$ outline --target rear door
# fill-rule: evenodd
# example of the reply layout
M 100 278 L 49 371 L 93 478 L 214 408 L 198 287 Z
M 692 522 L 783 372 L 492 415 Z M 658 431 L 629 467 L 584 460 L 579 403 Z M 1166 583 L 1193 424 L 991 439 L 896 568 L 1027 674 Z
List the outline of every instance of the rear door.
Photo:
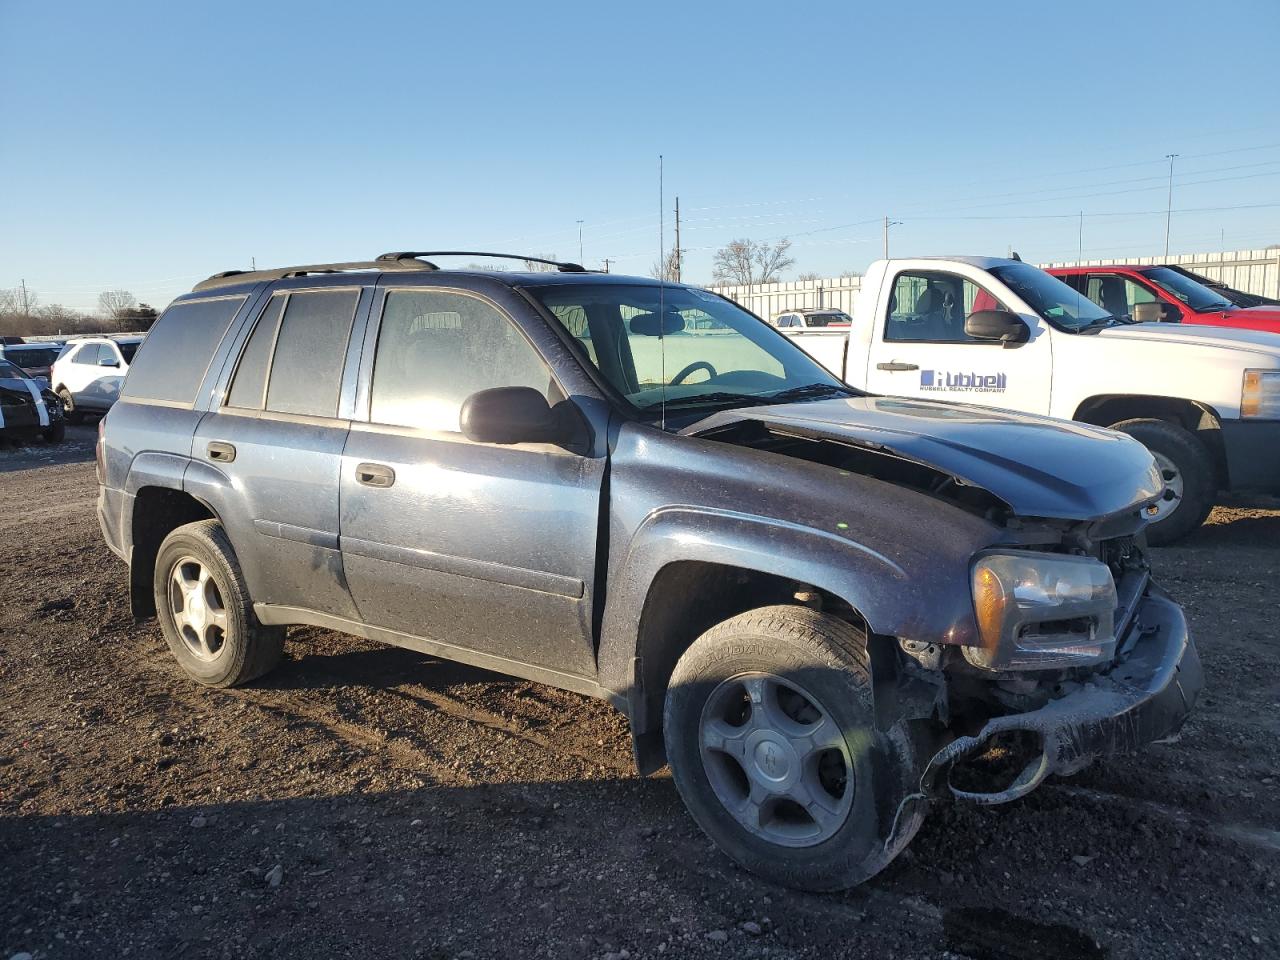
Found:
M 1051 395 L 1052 359 L 1051 343 L 1038 317 L 1022 309 L 1015 309 L 1011 297 L 988 290 L 991 278 L 975 269 L 975 276 L 923 266 L 899 268 L 887 282 L 874 318 L 866 388 L 875 393 L 955 401 L 1047 414 Z M 968 314 L 989 309 L 1011 310 L 1031 326 L 1031 341 L 1008 347 L 999 342 L 970 338 L 963 330 Z
M 207 462 L 229 487 L 230 511 L 222 516 L 256 602 L 312 610 L 351 620 L 357 615 L 346 585 L 338 543 L 338 504 L 340 464 L 354 398 L 355 359 L 350 358 L 353 321 L 371 300 L 371 288 L 344 277 L 316 277 L 300 285 L 277 290 L 262 303 L 227 385 L 197 428 L 191 456 Z
M 572 404 L 528 334 L 541 320 L 514 297 L 504 305 L 472 291 L 428 284 L 400 286 L 390 277 L 375 302 L 365 339 L 359 418 L 352 425 L 341 467 L 341 540 L 345 573 L 363 621 L 377 627 L 556 671 L 563 685 L 565 675 L 594 678 L 593 595 L 605 457 L 539 443 L 503 445 L 471 442 L 458 430 L 461 403 L 475 391 L 502 386 L 529 386 L 546 394 L 550 403 Z

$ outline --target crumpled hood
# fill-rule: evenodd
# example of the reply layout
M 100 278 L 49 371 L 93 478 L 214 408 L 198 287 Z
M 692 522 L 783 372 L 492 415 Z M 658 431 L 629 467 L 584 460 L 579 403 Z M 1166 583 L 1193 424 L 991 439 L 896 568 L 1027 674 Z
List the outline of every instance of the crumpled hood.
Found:
M 720 411 L 680 431 L 696 435 L 740 421 L 757 421 L 781 430 L 881 450 L 929 466 L 996 495 L 1021 516 L 1081 520 L 1100 519 L 1157 498 L 1164 489 L 1152 457 L 1140 443 L 1122 434 L 1078 423 L 972 406 L 882 397 L 851 397 Z

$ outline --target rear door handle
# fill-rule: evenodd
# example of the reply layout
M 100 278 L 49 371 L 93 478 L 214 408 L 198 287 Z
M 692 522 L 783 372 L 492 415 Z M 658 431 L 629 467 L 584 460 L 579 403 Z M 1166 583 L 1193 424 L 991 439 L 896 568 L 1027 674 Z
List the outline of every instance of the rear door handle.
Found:
M 207 455 L 210 460 L 219 462 L 228 463 L 233 462 L 236 457 L 236 448 L 232 444 L 219 441 L 210 441 L 207 446 Z
M 915 364 L 899 362 L 895 362 L 879 363 L 876 365 L 877 369 L 894 372 L 909 371 L 919 370 L 919 366 Z
M 363 485 L 380 488 L 391 487 L 395 481 L 395 473 L 391 467 L 381 464 L 364 462 L 357 465 L 355 473 L 357 482 Z

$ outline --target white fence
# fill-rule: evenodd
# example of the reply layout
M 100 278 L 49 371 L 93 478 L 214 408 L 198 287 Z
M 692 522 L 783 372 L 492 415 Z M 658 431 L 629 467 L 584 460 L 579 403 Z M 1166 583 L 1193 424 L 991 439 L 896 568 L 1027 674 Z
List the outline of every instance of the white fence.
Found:
M 1104 260 L 1064 261 L 1043 264 L 1039 266 L 1101 266 L 1125 263 L 1150 265 L 1164 263 L 1177 264 L 1245 292 L 1280 298 L 1280 248 Z M 840 309 L 852 315 L 856 295 L 860 287 L 860 277 L 837 277 L 815 280 L 764 284 L 712 286 L 713 290 L 731 299 L 767 320 L 786 310 L 830 308 Z

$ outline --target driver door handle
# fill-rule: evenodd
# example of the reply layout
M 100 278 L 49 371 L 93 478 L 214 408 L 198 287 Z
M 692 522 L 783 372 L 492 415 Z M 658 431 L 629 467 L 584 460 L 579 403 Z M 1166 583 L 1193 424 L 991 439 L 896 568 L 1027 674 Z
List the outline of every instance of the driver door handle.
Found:
M 355 472 L 357 482 L 362 485 L 379 488 L 389 488 L 395 483 L 395 474 L 392 468 L 382 464 L 364 462 L 357 465 Z
M 877 369 L 894 372 L 919 370 L 919 366 L 915 364 L 893 361 L 895 362 L 883 362 L 876 365 Z

